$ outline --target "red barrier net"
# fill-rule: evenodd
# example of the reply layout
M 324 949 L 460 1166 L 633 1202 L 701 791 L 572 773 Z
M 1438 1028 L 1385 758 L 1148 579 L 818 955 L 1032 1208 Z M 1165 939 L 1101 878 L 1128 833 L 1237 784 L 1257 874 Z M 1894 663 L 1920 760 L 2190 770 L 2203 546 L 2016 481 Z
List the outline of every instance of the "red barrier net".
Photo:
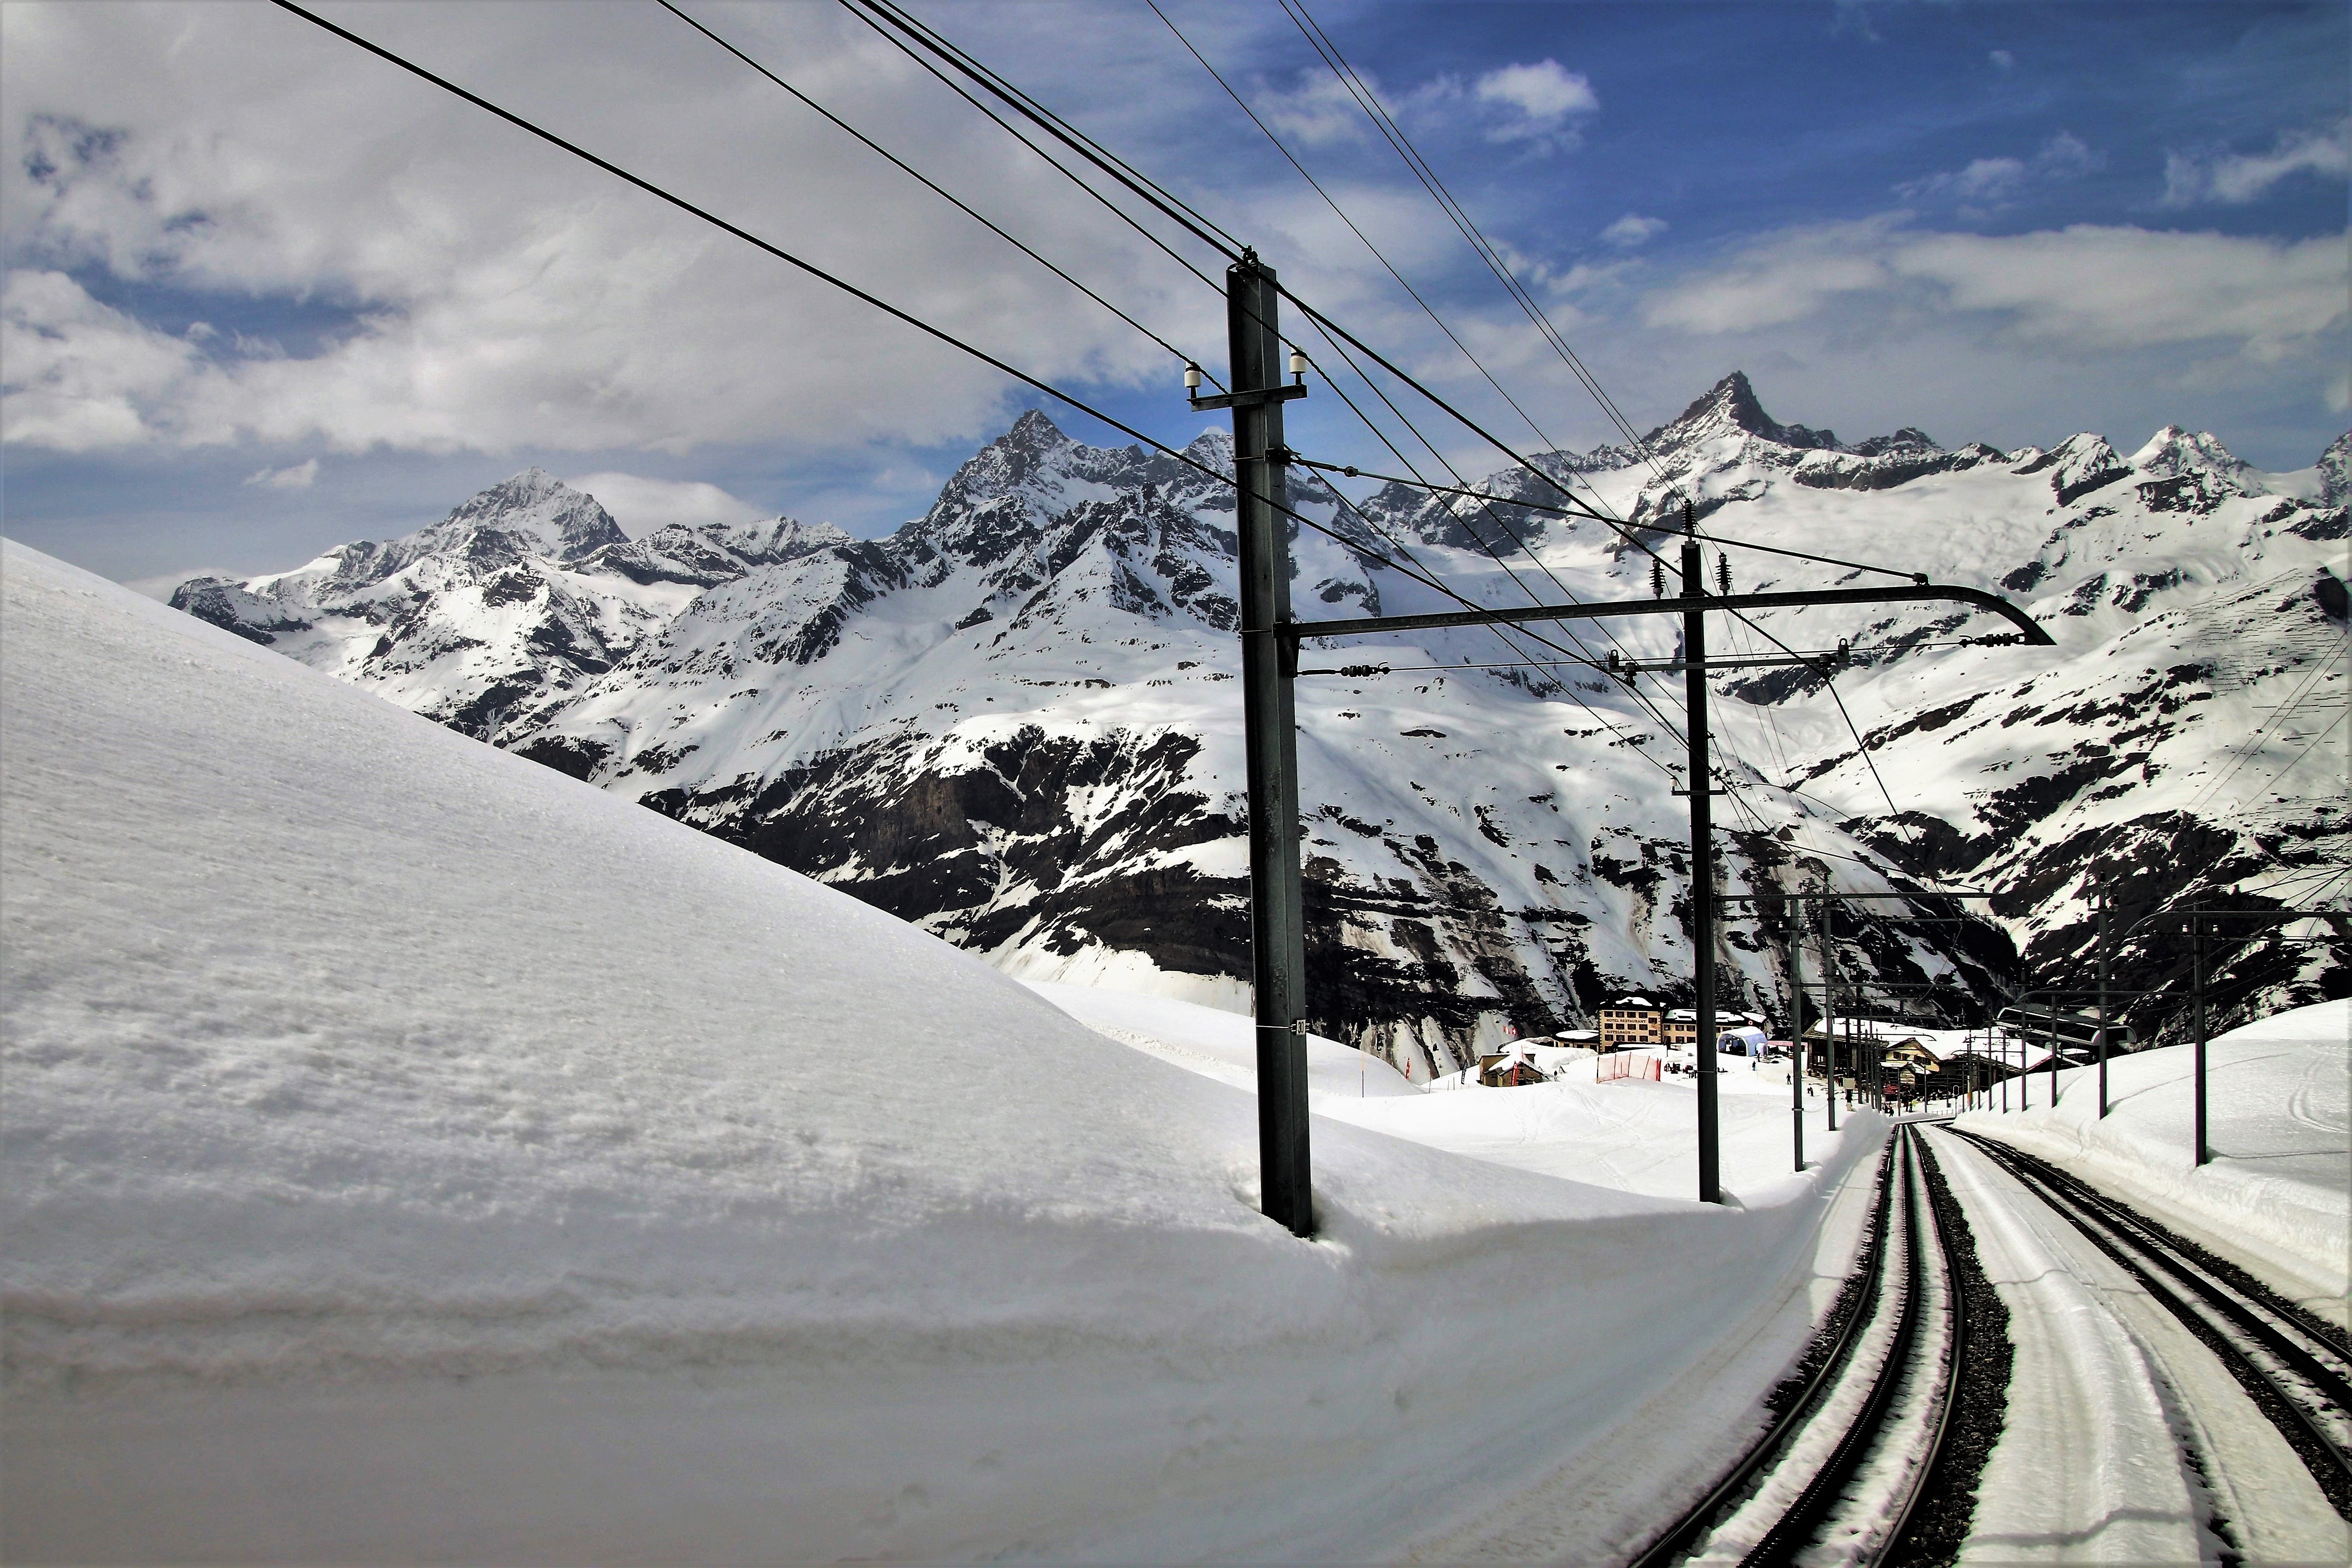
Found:
M 1662 1082 L 1661 1061 L 1659 1058 L 1643 1053 L 1618 1051 L 1601 1055 L 1596 1065 L 1596 1080 L 1601 1082 L 1620 1081 Z

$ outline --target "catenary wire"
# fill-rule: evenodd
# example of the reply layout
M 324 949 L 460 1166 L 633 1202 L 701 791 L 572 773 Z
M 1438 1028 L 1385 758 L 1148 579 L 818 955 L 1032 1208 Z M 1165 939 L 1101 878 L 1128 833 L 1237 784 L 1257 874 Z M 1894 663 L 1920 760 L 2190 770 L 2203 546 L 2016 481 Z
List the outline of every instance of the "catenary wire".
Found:
M 1142 195 L 1164 214 L 1175 218 L 1181 225 L 1184 219 L 1172 210 L 1169 204 L 1173 203 L 1179 206 L 1184 205 L 1170 195 L 1165 202 L 1155 200 L 1151 193 L 1159 188 L 1152 183 L 1112 154 L 1080 135 L 1052 113 L 1020 93 L 970 56 L 941 38 L 910 21 L 894 8 L 878 3 L 875 0 L 866 0 L 866 10 L 861 10 L 849 0 L 841 0 L 845 7 L 850 9 L 854 15 L 857 15 L 878 33 L 920 64 L 934 76 L 983 112 L 988 112 L 985 106 L 981 104 L 967 92 L 948 78 L 928 61 L 924 60 L 897 37 L 879 26 L 866 11 L 871 11 L 876 15 L 887 17 L 940 57 L 947 60 L 960 70 L 980 83 L 995 96 L 1011 104 L 1025 117 L 1037 123 L 1068 145 L 1078 151 L 1099 167 L 1111 173 L 1130 189 Z M 1127 214 L 1114 204 L 1109 203 L 1083 180 L 1057 161 L 1047 155 L 1047 161 L 1063 172 L 1067 177 L 1095 196 L 1140 232 L 1149 235 L 1149 232 L 1137 224 L 1131 215 Z M 1421 575 L 1408 570 L 1405 575 L 1412 576 L 1420 575 L 1420 580 L 1442 592 L 1470 608 L 1476 608 L 1470 601 L 1462 598 L 1435 580 L 1434 574 Z M 990 117 L 1009 131 L 1018 136 L 1017 130 L 1005 122 L 999 117 L 992 113 Z M 1215 246 L 1216 241 L 1197 228 L 1192 228 L 1191 232 L 1205 242 Z M 1569 695 L 1590 714 L 1594 711 L 1570 690 Z M 1516 653 L 1521 651 L 1506 635 L 1503 639 L 1507 647 Z M 1019 137 L 1024 142 L 1045 157 L 1044 150 L 1038 148 L 1025 137 Z M 1342 396 L 1360 418 L 1363 417 L 1361 410 L 1356 408 L 1351 400 L 1346 399 L 1343 392 Z M 1186 263 L 1187 267 L 1205 282 L 1210 281 L 1194 267 Z M 1396 542 L 1383 530 L 1380 530 L 1384 538 L 1388 538 L 1392 547 Z M 1203 217 L 1202 222 L 1213 228 L 1217 226 Z M 1532 640 L 1544 641 L 1548 646 L 1557 646 L 1539 637 Z M 1367 385 L 1372 385 L 1376 393 L 1381 389 L 1367 380 Z M 1223 230 L 1218 228 L 1217 233 L 1223 236 Z M 1392 412 L 1396 412 L 1392 402 L 1390 405 Z M 1365 516 L 1359 511 L 1357 515 L 1361 518 Z M 1381 401 L 1388 402 L 1384 393 Z M 1185 207 L 1184 211 L 1190 213 L 1192 209 Z M 1223 235 L 1225 239 L 1230 240 L 1231 235 Z M 1163 243 L 1161 249 L 1167 250 Z M 1200 216 L 1194 212 L 1193 216 Z M 1176 254 L 1171 251 L 1171 256 Z M 1654 763 L 1655 759 L 1649 758 Z
M 972 207 L 702 23 L 668 0 L 656 0 L 667 11 L 942 199 L 1162 348 L 1184 364 L 1195 363 L 1192 357 Z M 1204 372 L 1220 392 L 1225 389 L 1212 372 Z
M 1574 353 L 1546 314 L 1518 281 L 1516 275 L 1436 172 L 1339 50 L 1336 41 L 1299 2 L 1277 0 L 1305 37 L 1441 209 L 1448 216 L 1634 451 L 1656 472 L 1657 464 L 1620 409 Z
M 838 0 L 845 10 L 996 125 L 1206 286 L 1222 296 L 1223 286 L 1137 219 L 1007 120 L 975 97 L 894 32 L 887 28 L 851 0 Z M 1223 256 L 1223 245 L 1210 242 Z
M 1433 485 L 1419 479 L 1409 480 L 1370 472 L 1353 465 L 1344 465 L 1301 458 L 1295 460 L 1304 466 L 1445 494 L 1466 497 L 1494 504 L 1559 516 L 1586 518 L 1586 512 L 1495 496 L 1471 488 Z M 1926 575 L 1711 534 L 1703 536 L 1709 542 L 1738 549 L 1886 575 L 1924 585 Z
M 1503 264 L 1498 255 L 1468 218 L 1465 211 L 1453 199 L 1450 192 L 1444 188 L 1443 181 L 1420 155 L 1400 126 L 1395 125 L 1392 119 L 1378 102 L 1377 95 L 1371 93 L 1350 65 L 1347 64 L 1337 45 L 1310 16 L 1303 23 L 1298 15 L 1292 15 L 1291 0 L 1279 0 L 1286 15 L 1290 15 L 1293 21 L 1327 65 L 1372 120 L 1400 156 L 1412 171 L 1432 197 L 1454 223 L 1503 284 L 1507 291 L 1521 303 L 1522 308 L 1538 326 L 1601 407 L 1632 446 L 1636 455 L 1647 462 L 1654 474 L 1658 472 L 1655 457 L 1648 452 L 1644 442 L 1636 435 L 1632 426 L 1599 383 L 1576 357 L 1549 319 L 1517 284 L 1508 267 Z M 1903 822 L 1900 812 L 1896 810 L 1890 792 L 1885 789 L 1883 778 L 1880 777 L 1874 758 L 1869 758 L 1867 746 L 1846 709 L 1842 695 L 1836 693 L 1833 684 L 1825 681 L 1825 685 L 1830 691 L 1848 728 L 1853 733 L 1858 745 L 1863 750 L 1871 771 L 1889 809 L 1890 818 L 1907 838 L 1913 838 L 1916 843 L 1916 836 L 1910 833 L 1907 823 Z M 1761 633 L 1785 652 L 1790 652 L 1786 646 L 1745 615 L 1735 612 L 1735 617 L 1751 630 Z M 1777 716 L 1767 712 L 1767 727 L 1777 739 L 1779 731 Z M 1655 550 L 1650 550 L 1653 559 L 1664 564 L 1663 558 Z M 1568 491 L 1554 479 L 1555 488 L 1560 488 L 1565 498 Z M 1885 571 L 1889 569 L 1863 567 L 1862 570 Z M 1298 13 L 1304 14 L 1305 7 L 1302 0 L 1297 6 Z M 1925 581 L 1915 574 L 1890 573 L 1890 575 L 1912 575 L 1916 580 Z M 1861 563 L 1832 563 L 1857 566 Z M 1233 91 L 1228 86 L 1226 89 L 1230 95 Z M 1252 113 L 1251 118 L 1255 121 L 1257 118 Z M 1785 772 L 1785 746 L 1783 748 Z M 1205 67 L 1207 63 L 1204 59 L 1201 62 Z M 1174 30 L 1172 22 L 1168 25 Z M 1528 421 L 1532 429 L 1534 422 Z M 1523 467 L 1528 465 L 1521 459 Z M 1628 533 L 1627 538 L 1634 538 Z M 1309 24 L 1314 24 L 1310 32 Z M 1220 78 L 1220 86 L 1224 85 Z M 1158 12 L 1157 5 L 1152 7 Z M 1302 167 L 1300 173 L 1306 173 Z
M 1325 204 L 1486 382 L 1549 449 L 1554 443 L 1388 258 L 1297 157 L 1210 63 L 1154 0 L 1145 2 L 1194 58 Z
M 988 91 L 1202 241 L 1233 260 L 1242 248 L 1239 241 L 1161 186 L 1045 108 L 980 61 L 887 0 L 840 0 L 845 5 L 864 7 L 958 69 Z
M 636 187 L 1014 379 L 1135 439 L 1223 486 L 1235 486 L 1235 480 L 1082 401 L 796 256 L 383 47 L 308 10 L 292 0 L 272 0 L 275 5 Z M 1288 507 L 1276 504 L 1276 509 L 1306 527 L 1442 592 L 1444 587 L 1396 561 L 1383 557 Z

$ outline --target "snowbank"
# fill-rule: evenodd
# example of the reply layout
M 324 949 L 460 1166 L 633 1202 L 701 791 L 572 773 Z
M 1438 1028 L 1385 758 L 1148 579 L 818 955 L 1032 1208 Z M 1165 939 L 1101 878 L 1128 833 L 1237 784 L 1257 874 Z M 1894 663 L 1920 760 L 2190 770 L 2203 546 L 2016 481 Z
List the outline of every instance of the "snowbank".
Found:
M 1034 980 L 1023 981 L 1032 991 L 1098 1032 L 1201 1074 L 1255 1092 L 1255 1024 L 1250 1016 L 1171 998 Z M 1327 1097 L 1414 1096 L 1422 1091 L 1386 1062 L 1335 1040 L 1311 1035 L 1307 1037 L 1309 1101 L 1318 1106 Z
M 1999 1138 L 2057 1164 L 2242 1259 L 2298 1295 L 2332 1297 L 2339 1305 L 2347 1291 L 2347 1239 L 2352 1237 L 2352 1001 L 2337 1000 L 2289 1011 L 2218 1037 L 2209 1042 L 2209 1142 L 2213 1159 L 2200 1170 L 2192 1165 L 2192 1047 L 2165 1047 L 2116 1058 L 2108 1063 L 2110 1114 L 2098 1118 L 2095 1067 L 2062 1071 L 2057 1107 L 2048 1105 L 2046 1074 L 2032 1078 L 2031 1110 L 1971 1112 L 1957 1126 Z
M 1798 1348 L 1826 1196 L 1852 1159 L 1741 1213 L 1517 1172 L 1321 1119 L 1315 1150 L 1323 1239 L 1300 1243 L 1252 1208 L 1256 1127 L 1249 1094 L 1104 1039 L 976 960 L 848 898 L 12 544 L 0 567 L 0 933 L 7 956 L 0 1166 L 7 1551 L 14 1560 L 692 1561 L 1031 1555 L 1142 1559 L 1359 1556 L 1596 1443 L 1705 1346 L 1744 1335 Z M 1757 1385 L 1706 1389 L 1675 1453 L 1703 1472 Z M 1569 1554 L 1593 1556 L 1632 1526 L 1596 1507 Z

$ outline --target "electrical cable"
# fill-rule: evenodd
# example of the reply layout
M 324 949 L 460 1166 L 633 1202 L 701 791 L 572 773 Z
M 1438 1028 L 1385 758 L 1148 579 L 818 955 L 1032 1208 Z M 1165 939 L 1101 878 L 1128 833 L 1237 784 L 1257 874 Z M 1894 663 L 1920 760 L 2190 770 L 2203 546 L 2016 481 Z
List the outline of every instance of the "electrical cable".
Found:
M 845 5 L 859 5 L 885 20 L 977 82 L 980 86 L 1099 169 L 1193 235 L 1231 259 L 1236 259 L 1242 243 L 1213 222 L 1037 102 L 965 51 L 887 0 L 841 0 Z
M 1297 457 L 1298 465 L 1435 492 L 1467 497 L 1494 504 L 1559 516 L 1586 518 L 1589 513 L 1492 495 L 1474 489 L 1433 485 L 1417 479 L 1410 480 L 1374 473 L 1356 467 Z M 1928 580 L 1926 575 L 1758 543 L 1710 533 L 1703 538 L 1718 545 L 1886 575 L 1924 586 Z
M 1431 196 L 1477 253 L 1633 450 L 1656 473 L 1658 465 L 1621 410 L 1578 358 L 1492 243 L 1488 241 L 1443 180 L 1347 59 L 1327 30 L 1307 13 L 1302 0 L 1277 0 L 1306 38 Z
M 1276 280 L 1274 285 L 1277 292 L 1319 326 L 1337 335 L 1362 352 L 1374 362 L 1452 416 L 1459 423 L 1508 457 L 1518 466 L 1550 486 L 1561 496 L 1562 499 L 1581 510 L 1583 514 L 1601 522 L 1613 529 L 1630 544 L 1651 557 L 1660 570 L 1680 571 L 1663 554 L 1640 538 L 1636 533 L 1623 524 L 1580 502 L 1567 487 L 1557 479 L 1502 442 L 1437 395 L 1378 352 L 1310 306 Z M 1825 689 L 1829 691 L 1839 710 L 1842 718 L 1854 736 L 1871 774 L 1887 805 L 1890 819 L 1900 831 L 1916 845 L 1916 836 L 1903 819 L 1901 811 L 1895 805 L 1880 772 L 1858 727 L 1854 725 L 1840 694 L 1836 692 L 1833 682 L 1825 682 Z M 1785 652 L 1791 652 L 1786 645 L 1743 613 L 1734 611 L 1733 614 Z M 1217 78 L 1220 85 L 1240 103 L 1238 95 L 1223 83 L 1222 78 Z M 1685 585 L 1685 592 L 1704 591 L 1702 585 Z M 1253 113 L 1249 115 L 1253 121 L 1263 131 L 1266 130 Z M 1200 62 L 1216 78 L 1213 68 L 1210 68 L 1202 57 Z M 1268 130 L 1265 134 L 1280 148 L 1279 142 Z M 1202 58 L 1187 41 L 1186 47 L 1198 58 Z M 1168 21 L 1163 13 L 1159 13 L 1155 5 L 1155 13 L 1161 15 L 1163 21 Z M 1168 22 L 1171 31 L 1176 31 L 1172 22 Z M 1248 114 L 1247 105 L 1243 103 L 1244 111 Z M 1284 153 L 1287 159 L 1289 155 L 1286 148 Z M 1179 31 L 1177 37 L 1181 40 L 1182 35 Z M 1295 158 L 1290 160 L 1296 165 L 1297 162 Z
M 668 0 L 656 0 L 667 11 L 942 199 L 946 201 L 1158 345 L 1185 365 L 1197 362 L 1168 340 Z M 1220 392 L 1226 390 L 1212 372 L 1204 372 Z
M 877 14 L 886 16 L 935 52 L 1102 168 L 1203 242 L 1222 249 L 1219 241 L 1183 215 L 1193 210 L 1086 138 L 967 55 L 930 34 L 884 0 L 856 0 Z M 1348 343 L 1528 472 L 1551 486 L 1570 505 L 1582 506 L 1567 487 L 1360 339 L 1313 308 L 1276 279 L 1268 278 L 1276 291 L 1322 329 Z M 1903 819 L 1869 750 L 1833 683 L 1826 685 L 1844 723 L 1854 736 L 1871 774 L 1887 805 L 1890 821 L 1916 845 L 1916 836 Z M 1606 525 L 1666 570 L 1677 570 L 1625 524 L 1587 507 L 1584 514 Z M 1788 646 L 1738 611 L 1732 612 L 1785 652 Z
M 1154 0 L 1144 2 L 1274 146 L 1422 310 L 1549 449 L 1558 444 L 1551 440 L 1412 285 L 1408 282 L 1374 243 L 1198 50 Z
M 273 4 L 627 183 L 1024 383 L 1197 471 L 1219 484 L 1238 488 L 1235 480 L 1071 395 L 794 255 L 378 45 L 313 13 L 291 0 L 272 0 Z M 1444 587 L 1282 505 L 1271 503 L 1278 512 L 1355 551 L 1443 592 Z
M 1154 0 L 1145 0 L 1156 16 L 1257 129 L 1373 256 L 1472 365 L 1504 399 L 1548 448 L 1557 445 L 1501 385 L 1447 324 L 1402 275 L 1347 213 L 1213 66 Z M 1577 597 L 1508 522 L 1495 512 L 1491 500 L 1482 497 L 1482 508 L 1489 520 L 1572 602 Z M 1536 604 L 1542 601 L 1501 559 L 1490 544 L 1466 525 L 1465 530 Z M 1367 377 L 1366 381 L 1413 434 L 1459 482 L 1464 477 Z M 1590 653 L 1578 633 L 1567 633 L 1581 651 Z M 1614 628 L 1609 628 L 1604 633 L 1615 642 Z M 1475 495 L 1466 488 L 1457 493 Z M 1664 715 L 1653 712 L 1664 724 Z M 1588 507 L 1587 515 L 1599 516 Z
M 1362 371 L 1342 347 L 1318 325 L 1316 329 L 1340 361 L 1366 384 L 1407 430 L 1443 464 L 1451 466 L 1444 456 L 1413 424 L 1409 416 L 1404 414 L 1387 395 L 1385 392 Z M 1326 381 L 1357 415 L 1407 470 L 1418 476 L 1419 470 L 1396 446 L 1394 443 L 1339 389 L 1338 382 L 1326 371 L 1321 371 Z M 1636 688 L 1633 692 L 1635 700 L 1666 733 L 1679 743 L 1683 743 L 1683 737 L 1664 714 Z M 1528 591 L 1511 569 L 1502 561 L 1491 545 L 1473 530 L 1467 530 L 1473 539 L 1523 591 Z M 1525 628 L 1517 628 L 1520 633 L 1546 647 L 1564 654 L 1568 651 L 1546 634 L 1535 632 Z M 1592 651 L 1573 630 L 1562 627 L 1560 631 L 1580 653 L 1590 658 Z M 1572 687 L 1566 688 L 1571 698 L 1589 714 L 1600 718 L 1600 714 L 1575 694 Z M 1674 769 L 1636 748 L 1638 754 L 1672 778 Z M 1516 655 L 1523 652 L 1507 637 L 1502 635 L 1500 627 L 1489 627 Z M 1604 718 L 1602 724 L 1619 736 L 1621 739 L 1626 738 L 1613 725 Z M 1560 591 L 1573 598 L 1562 584 Z M 1386 532 L 1382 529 L 1382 538 L 1391 538 Z M 1612 640 L 1615 640 L 1612 629 L 1611 632 Z M 1368 516 L 1359 511 L 1359 516 Z
M 853 0 L 838 0 L 844 8 L 950 89 L 1134 230 L 1208 287 L 1223 296 L 1223 287 L 1051 153 L 976 98 L 897 35 L 863 11 Z M 1212 244 L 1223 255 L 1228 255 L 1222 246 Z

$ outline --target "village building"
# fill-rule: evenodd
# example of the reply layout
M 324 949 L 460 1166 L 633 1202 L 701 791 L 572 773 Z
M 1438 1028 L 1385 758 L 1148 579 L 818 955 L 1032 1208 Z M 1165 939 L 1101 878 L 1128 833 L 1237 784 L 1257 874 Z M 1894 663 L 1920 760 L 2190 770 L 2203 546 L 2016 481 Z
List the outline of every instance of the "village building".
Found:
M 2051 1051 L 2003 1030 L 1917 1026 L 1875 1019 L 1839 1019 L 1833 1034 L 1837 1079 L 1861 1088 L 1882 1088 L 1890 1094 L 1931 1098 L 1955 1095 L 2047 1066 Z M 1826 1042 L 1818 1022 L 1805 1031 L 1804 1045 L 1808 1071 L 1817 1076 L 1825 1071 Z
M 1692 1009 L 1674 1009 L 1664 1013 L 1663 1032 L 1664 1042 L 1670 1045 L 1696 1046 L 1698 1037 L 1696 1011 Z M 1731 1009 L 1717 1009 L 1715 1020 L 1719 1039 L 1725 1030 L 1748 1028 L 1762 1029 L 1766 1020 L 1756 1015 Z
M 1638 1045 L 1658 1045 L 1664 1041 L 1664 1010 L 1662 1006 L 1638 995 L 1625 995 L 1604 1004 L 1599 1010 L 1601 1050 L 1612 1051 Z
M 1478 1067 L 1479 1082 L 1482 1087 L 1517 1087 L 1549 1082 L 1551 1079 L 1537 1065 L 1535 1050 L 1514 1044 L 1499 1052 L 1480 1057 Z

